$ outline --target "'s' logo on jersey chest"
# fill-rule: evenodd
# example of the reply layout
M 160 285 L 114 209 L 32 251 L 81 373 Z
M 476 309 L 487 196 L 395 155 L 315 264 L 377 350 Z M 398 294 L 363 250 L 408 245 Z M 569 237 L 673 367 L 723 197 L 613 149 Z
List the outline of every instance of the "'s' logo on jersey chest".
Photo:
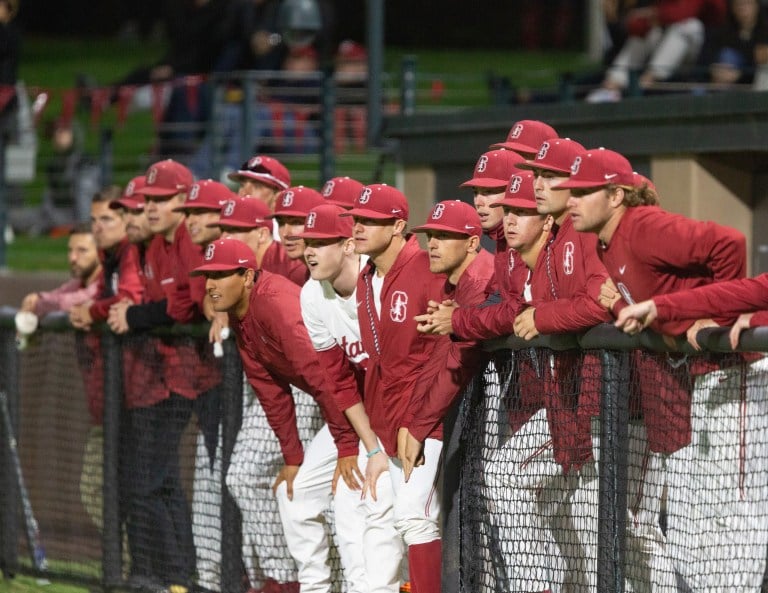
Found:
M 575 248 L 574 243 L 570 241 L 564 244 L 563 263 L 563 269 L 565 274 L 569 275 L 573 274 L 574 268 L 574 254 Z
M 392 295 L 390 309 L 390 317 L 393 322 L 400 323 L 404 322 L 407 317 L 408 294 L 403 291 L 395 291 Z

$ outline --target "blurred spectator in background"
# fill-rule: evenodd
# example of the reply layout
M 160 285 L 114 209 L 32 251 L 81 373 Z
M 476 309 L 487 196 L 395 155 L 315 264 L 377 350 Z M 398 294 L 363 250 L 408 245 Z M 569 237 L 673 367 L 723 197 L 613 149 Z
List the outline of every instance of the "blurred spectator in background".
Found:
M 722 84 L 751 84 L 754 80 L 756 67 L 768 63 L 768 24 L 764 9 L 758 0 L 730 0 L 727 20 L 724 26 L 717 30 L 703 51 L 705 63 L 709 66 L 709 75 L 712 82 Z
M 650 6 L 634 8 L 628 12 L 625 20 L 628 38 L 610 66 L 600 88 L 587 95 L 587 102 L 620 101 L 622 91 L 629 86 L 631 70 L 642 70 L 639 80 L 640 88 L 650 88 L 657 81 L 665 81 L 679 74 L 697 60 L 705 39 L 705 27 L 719 26 L 723 23 L 726 11 L 726 0 L 655 0 Z
M 226 22 L 227 38 L 216 64 L 216 71 L 261 70 L 279 70 L 287 49 L 283 42 L 278 23 L 278 10 L 281 0 L 231 0 L 227 12 Z
M 55 311 L 61 311 L 68 312 L 71 307 L 93 300 L 96 296 L 98 287 L 97 281 L 102 268 L 99 259 L 97 246 L 92 232 L 90 223 L 81 223 L 72 229 L 69 236 L 67 257 L 71 275 L 71 279 L 52 290 L 27 294 L 22 301 L 20 310 L 33 312 L 39 317 Z
M 336 99 L 335 130 L 336 150 L 341 151 L 351 148 L 360 151 L 365 150 L 367 120 L 368 58 L 366 47 L 356 42 L 348 39 L 340 43 L 336 52 L 334 68 L 334 76 L 336 87 Z
M 40 213 L 30 232 L 47 232 L 57 227 L 88 221 L 90 214 L 91 197 L 98 192 L 100 184 L 100 171 L 98 163 L 90 156 L 86 154 L 83 147 L 84 137 L 83 130 L 75 120 L 69 122 L 59 119 L 51 125 L 49 131 L 53 152 L 46 166 L 46 186 L 42 196 Z
M 20 33 L 13 19 L 18 15 L 19 4 L 18 0 L 0 0 L 0 131 L 14 133 L 14 123 L 16 108 L 15 87 L 17 80 L 17 76 L 21 44 Z

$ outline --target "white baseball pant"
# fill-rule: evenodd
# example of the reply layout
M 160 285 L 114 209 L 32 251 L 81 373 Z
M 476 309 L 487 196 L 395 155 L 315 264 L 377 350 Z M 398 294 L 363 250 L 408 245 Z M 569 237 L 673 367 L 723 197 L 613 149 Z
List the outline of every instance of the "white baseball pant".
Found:
M 766 549 L 768 545 L 768 516 L 765 512 L 768 497 L 768 357 L 746 365 L 746 377 L 740 367 L 720 370 L 697 377 L 692 402 L 692 443 L 668 458 L 669 477 L 668 496 L 668 535 L 671 553 L 678 571 L 692 590 L 701 593 L 760 590 L 766 565 Z
M 221 589 L 220 573 L 221 565 L 221 456 L 222 447 L 220 437 L 217 445 L 213 467 L 211 467 L 209 454 L 203 433 L 199 432 L 196 439 L 196 451 L 192 506 L 192 528 L 197 560 L 197 585 L 216 592 Z

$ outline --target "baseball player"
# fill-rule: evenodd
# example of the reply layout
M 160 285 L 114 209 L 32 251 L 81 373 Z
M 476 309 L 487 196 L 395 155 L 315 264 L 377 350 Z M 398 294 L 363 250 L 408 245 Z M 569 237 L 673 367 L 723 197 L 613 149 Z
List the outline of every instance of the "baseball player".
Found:
M 303 261 L 303 242 L 298 237 L 303 229 L 305 219 L 309 210 L 313 207 L 323 203 L 323 196 L 315 190 L 304 186 L 295 186 L 287 189 L 281 193 L 271 216 L 277 222 L 280 241 L 289 259 Z
M 221 468 L 222 460 L 221 437 L 219 429 L 221 410 L 221 389 L 214 389 L 196 398 L 194 409 L 200 429 L 197 439 L 192 506 L 192 528 L 197 558 L 197 585 L 213 591 L 220 587 L 221 549 L 220 514 L 212 511 L 221 507 Z M 221 233 L 217 224 L 223 204 L 236 196 L 224 184 L 209 179 L 197 181 L 191 185 L 186 201 L 173 209 L 184 214 L 184 220 L 191 242 L 202 247 L 219 238 Z M 210 307 L 210 302 L 202 294 L 201 307 L 206 308 L 205 316 L 212 320 L 211 331 L 220 338 L 221 328 L 227 325 L 226 315 L 220 314 L 224 319 L 214 320 L 215 314 Z
M 408 482 L 404 480 L 403 466 L 396 458 L 398 429 L 414 403 L 413 398 L 423 367 L 431 357 L 447 354 L 448 339 L 436 336 L 423 336 L 417 332 L 413 315 L 426 309 L 427 303 L 441 294 L 445 277 L 429 273 L 429 255 L 419 248 L 416 238 L 405 233 L 409 207 L 405 196 L 395 188 L 382 184 L 374 184 L 364 188 L 352 209 L 342 215 L 354 217 L 353 235 L 357 253 L 370 256 L 357 284 L 357 305 L 362 343 L 370 358 L 365 379 L 365 407 L 373 429 L 390 459 L 389 468 L 395 499 L 394 507 L 395 525 L 407 546 L 410 579 L 415 592 L 424 593 L 440 591 L 441 565 L 441 546 L 439 524 L 439 495 L 436 488 L 442 445 L 440 427 L 429 434 L 424 447 L 425 464 L 413 471 Z
M 306 519 L 304 531 L 296 533 L 291 529 L 298 524 L 294 516 L 305 516 L 304 509 L 316 509 L 315 498 L 330 490 L 333 471 L 326 481 L 324 473 L 312 470 L 324 466 L 323 457 L 336 455 L 313 443 L 304 450 L 296 423 L 296 411 L 291 390 L 291 384 L 310 394 L 318 401 L 340 457 L 358 457 L 358 439 L 336 405 L 333 396 L 334 387 L 315 352 L 301 318 L 298 287 L 283 277 L 256 269 L 253 251 L 245 244 L 230 237 L 210 244 L 207 249 L 205 263 L 192 273 L 206 276 L 206 288 L 216 311 L 228 313 L 247 376 L 279 441 L 284 462 L 273 484 L 289 549 L 297 564 L 302 591 L 330 591 L 330 568 L 327 562 L 328 537 L 316 513 Z
M 738 589 L 759 588 L 764 568 L 766 530 L 750 510 L 765 503 L 765 481 L 758 471 L 756 483 L 748 482 L 742 473 L 754 450 L 744 448 L 744 390 L 734 387 L 745 361 L 740 355 L 708 355 L 675 367 L 667 363 L 666 357 L 639 353 L 636 382 L 650 450 L 667 454 L 667 548 L 679 574 L 694 591 L 719 591 L 735 582 Z M 557 187 L 570 189 L 569 209 L 576 230 L 598 234 L 598 253 L 614 282 L 605 283 L 599 301 L 616 315 L 623 306 L 655 295 L 744 276 L 746 258 L 744 237 L 738 231 L 709 222 L 697 222 L 645 204 L 655 204 L 655 196 L 633 186 L 635 179 L 627 159 L 612 151 L 600 149 L 583 152 L 575 158 L 570 179 Z M 676 335 L 697 331 L 698 321 L 656 323 L 655 328 L 662 333 Z M 744 517 L 760 543 L 747 547 L 752 552 L 745 558 L 741 545 L 735 554 L 733 541 L 745 545 L 738 528 L 745 528 Z M 714 488 L 701 487 L 694 481 L 703 475 L 717 484 Z M 697 379 L 692 400 L 688 373 Z M 756 393 L 747 391 L 747 402 L 754 405 Z M 758 424 L 765 414 L 753 415 Z M 717 544 L 708 540 L 715 533 Z
M 342 177 L 335 177 L 326 181 L 320 192 L 327 203 L 335 204 L 345 209 L 351 209 L 354 205 L 354 201 L 363 189 L 363 184 L 356 180 L 346 176 Z
M 542 143 L 551 138 L 555 138 L 559 135 L 552 127 L 545 123 L 537 120 L 521 120 L 516 122 L 510 129 L 504 142 L 498 143 L 491 145 L 490 149 L 500 149 L 513 151 L 521 156 L 525 159 L 532 159 L 537 153 Z
M 312 277 L 301 289 L 302 317 L 318 357 L 336 385 L 335 397 L 338 406 L 345 414 L 360 438 L 360 451 L 357 457 L 339 461 L 340 471 L 346 474 L 341 481 L 334 475 L 334 513 L 336 530 L 347 589 L 351 592 L 399 592 L 400 569 L 403 553 L 402 541 L 394 526 L 392 485 L 388 473 L 388 460 L 381 448 L 363 406 L 362 385 L 368 358 L 361 341 L 356 301 L 356 290 L 359 273 L 368 258 L 355 254 L 351 218 L 338 216 L 345 209 L 330 203 L 326 203 L 309 211 L 302 238 L 305 244 L 305 257 Z M 337 463 L 330 455 L 326 472 L 333 472 Z M 370 494 L 361 496 L 363 481 Z
M 280 241 L 275 241 L 271 233 L 273 221 L 270 217 L 271 212 L 263 202 L 247 197 L 236 197 L 223 204 L 219 221 L 210 224 L 219 227 L 223 236 L 229 236 L 242 241 L 249 245 L 254 252 L 259 269 L 282 275 L 301 287 L 307 279 L 307 266 L 301 259 L 289 259 Z
M 442 298 L 465 306 L 480 305 L 495 291 L 493 255 L 479 246 L 482 229 L 479 216 L 473 207 L 458 200 L 448 200 L 436 203 L 425 223 L 412 231 L 426 233 L 431 273 L 443 274 L 447 277 Z M 403 463 L 406 481 L 420 456 L 420 451 L 426 438 L 442 421 L 449 408 L 469 381 L 489 359 L 473 342 L 457 342 L 451 344 L 447 360 L 432 359 L 430 364 L 423 372 L 425 377 L 415 395 L 415 401 L 422 400 L 418 406 L 412 406 L 413 416 L 403 420 L 401 431 L 405 431 L 398 440 L 398 456 Z M 415 316 L 416 321 L 420 321 L 422 316 Z

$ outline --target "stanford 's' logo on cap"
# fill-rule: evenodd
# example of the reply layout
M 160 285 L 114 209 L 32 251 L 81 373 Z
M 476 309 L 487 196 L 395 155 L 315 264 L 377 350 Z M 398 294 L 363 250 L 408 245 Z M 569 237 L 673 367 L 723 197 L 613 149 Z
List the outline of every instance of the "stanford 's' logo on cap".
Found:
M 127 196 L 131 196 L 134 194 L 135 190 L 135 183 L 131 180 L 126 187 L 125 194 Z
M 206 261 L 209 261 L 213 259 L 215 251 L 215 243 L 211 243 L 207 246 L 206 251 L 204 257 Z
M 509 191 L 511 193 L 518 193 L 521 188 L 523 180 L 521 176 L 516 175 L 510 178 Z
M 515 127 L 511 130 L 510 135 L 509 134 L 510 139 L 516 139 L 520 137 L 524 129 L 524 125 L 519 123 L 515 125 Z
M 361 193 L 358 199 L 358 203 L 362 205 L 364 205 L 368 203 L 372 194 L 372 189 L 370 188 L 365 188 Z
M 550 147 L 550 146 L 549 142 L 544 142 L 540 148 L 536 158 L 537 160 L 541 160 L 545 158 L 547 154 Z
M 434 219 L 440 219 L 445 209 L 445 205 L 443 204 L 437 204 L 434 208 L 432 212 L 431 218 Z
M 262 158 L 257 156 L 252 158 L 248 161 L 248 168 L 251 168 L 262 165 Z
M 316 212 L 310 212 L 307 217 L 306 219 L 305 226 L 308 228 L 314 228 L 316 220 Z
M 149 172 L 146 180 L 147 184 L 154 184 L 156 180 L 157 174 L 158 172 L 156 167 L 152 167 Z
M 476 166 L 476 171 L 481 173 L 485 171 L 487 167 L 488 161 L 488 157 L 484 155 L 479 158 L 479 159 Z
M 195 200 L 198 198 L 200 190 L 200 185 L 196 183 L 191 187 L 189 195 L 189 200 Z
M 288 191 L 284 193 L 282 200 L 282 206 L 285 207 L 289 207 L 293 204 L 294 198 L 294 192 L 290 191 Z
M 575 175 L 578 173 L 582 160 L 581 156 L 577 156 L 574 160 L 572 164 L 570 169 L 571 173 L 571 175 Z
M 327 198 L 328 197 L 333 193 L 335 182 L 328 180 L 323 187 L 322 191 L 322 195 Z
M 224 216 L 230 216 L 234 213 L 236 204 L 237 203 L 233 200 L 229 200 L 225 202 L 225 205 L 223 211 Z

